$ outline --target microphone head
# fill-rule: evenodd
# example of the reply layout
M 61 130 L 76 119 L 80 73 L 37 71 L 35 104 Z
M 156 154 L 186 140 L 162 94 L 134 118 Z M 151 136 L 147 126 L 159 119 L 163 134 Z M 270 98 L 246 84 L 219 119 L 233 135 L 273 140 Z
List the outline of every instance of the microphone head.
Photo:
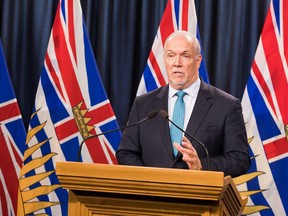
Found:
M 162 118 L 166 119 L 170 118 L 169 117 L 168 113 L 164 110 L 160 110 L 160 114 Z
M 156 110 L 151 111 L 149 114 L 148 112 L 147 118 L 150 119 L 154 118 L 158 113 L 160 111 Z

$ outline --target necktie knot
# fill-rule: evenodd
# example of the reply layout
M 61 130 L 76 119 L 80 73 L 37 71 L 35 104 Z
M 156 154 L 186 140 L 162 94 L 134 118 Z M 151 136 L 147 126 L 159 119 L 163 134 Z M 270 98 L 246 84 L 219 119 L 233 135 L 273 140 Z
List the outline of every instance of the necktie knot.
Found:
M 183 99 L 183 98 L 186 93 L 187 92 L 181 90 L 176 93 L 179 99 Z

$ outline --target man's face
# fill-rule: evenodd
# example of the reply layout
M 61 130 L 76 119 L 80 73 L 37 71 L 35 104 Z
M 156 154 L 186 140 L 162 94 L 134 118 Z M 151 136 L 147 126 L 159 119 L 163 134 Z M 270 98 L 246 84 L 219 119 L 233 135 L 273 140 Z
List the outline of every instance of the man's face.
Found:
M 196 55 L 192 40 L 190 37 L 183 35 L 176 35 L 169 40 L 166 44 L 164 52 L 164 63 L 170 85 L 175 89 L 184 89 L 188 87 L 197 80 L 198 76 L 198 71 L 202 59 L 202 55 Z

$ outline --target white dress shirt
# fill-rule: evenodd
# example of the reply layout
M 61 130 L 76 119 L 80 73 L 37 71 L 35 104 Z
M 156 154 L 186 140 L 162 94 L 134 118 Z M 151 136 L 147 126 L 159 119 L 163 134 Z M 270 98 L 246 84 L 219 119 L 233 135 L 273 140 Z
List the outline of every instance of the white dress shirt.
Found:
M 193 110 L 195 103 L 200 87 L 201 82 L 199 76 L 198 79 L 192 84 L 187 88 L 182 90 L 186 92 L 186 93 L 183 99 L 184 99 L 185 105 L 185 113 L 183 130 L 186 130 L 186 128 Z M 168 101 L 168 109 L 169 119 L 172 120 L 172 119 L 174 108 L 175 103 L 177 99 L 178 98 L 176 94 L 179 90 L 173 89 L 170 84 L 169 86 Z

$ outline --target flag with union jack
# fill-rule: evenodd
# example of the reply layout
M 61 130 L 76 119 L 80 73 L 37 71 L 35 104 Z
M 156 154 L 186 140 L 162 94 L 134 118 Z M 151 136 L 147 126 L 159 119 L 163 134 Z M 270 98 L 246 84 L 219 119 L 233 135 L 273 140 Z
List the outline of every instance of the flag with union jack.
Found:
M 0 84 L 1 88 L 0 95 L 0 150 L 1 154 L 0 159 L 0 215 L 5 216 L 17 215 L 18 180 L 18 176 L 21 168 L 25 147 L 26 132 L 15 95 L 13 90 L 2 48 L 2 44 L 0 40 Z
M 166 40 L 169 35 L 175 31 L 180 30 L 184 30 L 192 33 L 196 35 L 201 45 L 200 33 L 197 24 L 197 17 L 195 8 L 195 4 L 194 0 L 169 0 L 166 7 L 159 26 L 147 62 L 138 88 L 137 95 L 140 95 L 153 90 L 159 87 L 166 85 L 168 82 L 163 60 L 163 47 Z M 202 59 L 201 65 L 199 69 L 199 73 L 203 80 L 209 83 L 208 73 L 207 72 L 204 61 L 204 57 Z
M 61 0 L 58 6 L 48 45 L 41 76 L 37 91 L 33 113 L 31 117 L 26 141 L 28 146 L 24 156 L 24 164 L 20 174 L 20 194 L 21 200 L 19 209 L 26 214 L 67 215 L 67 191 L 60 187 L 55 171 L 56 161 L 76 161 L 80 143 L 89 136 L 117 128 L 118 124 L 102 83 L 95 61 L 86 29 L 79 0 Z M 116 164 L 115 151 L 118 147 L 122 133 L 118 131 L 86 141 L 81 153 L 80 161 L 112 164 Z
M 237 188 L 241 191 L 247 191 L 246 196 L 250 196 L 246 209 L 247 214 L 254 213 L 257 215 L 288 215 L 288 195 L 287 191 L 288 173 L 288 87 L 288 1 L 284 0 L 272 0 L 270 5 L 256 52 L 250 75 L 245 90 L 242 100 L 243 113 L 246 124 L 247 133 L 251 151 L 252 161 L 251 167 L 247 176 L 249 181 Z

